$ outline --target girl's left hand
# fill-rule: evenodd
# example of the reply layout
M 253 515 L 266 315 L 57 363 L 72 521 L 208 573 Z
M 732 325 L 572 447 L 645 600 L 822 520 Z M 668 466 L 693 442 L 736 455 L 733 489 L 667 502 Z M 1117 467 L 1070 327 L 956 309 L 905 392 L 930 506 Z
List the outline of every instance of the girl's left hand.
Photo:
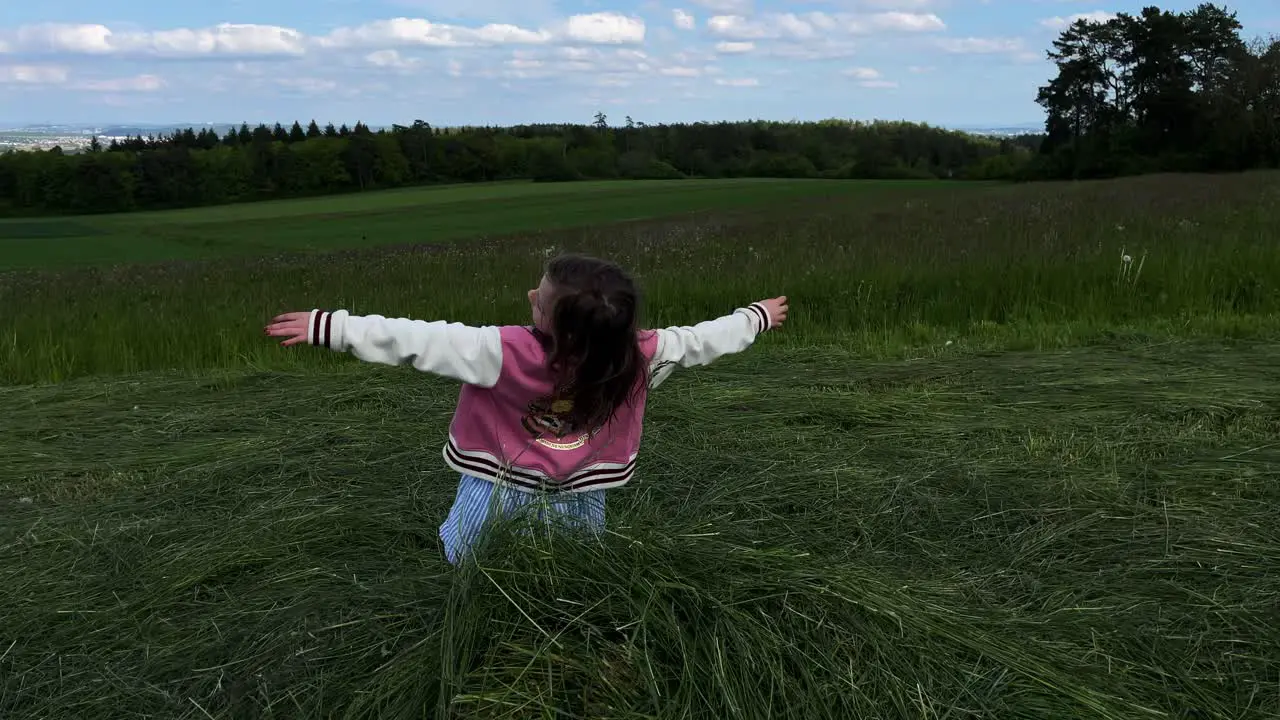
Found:
M 274 337 L 282 337 L 287 338 L 280 344 L 286 347 L 301 343 L 306 343 L 308 339 L 308 328 L 311 312 L 290 312 L 275 317 L 270 324 L 264 328 L 266 335 Z

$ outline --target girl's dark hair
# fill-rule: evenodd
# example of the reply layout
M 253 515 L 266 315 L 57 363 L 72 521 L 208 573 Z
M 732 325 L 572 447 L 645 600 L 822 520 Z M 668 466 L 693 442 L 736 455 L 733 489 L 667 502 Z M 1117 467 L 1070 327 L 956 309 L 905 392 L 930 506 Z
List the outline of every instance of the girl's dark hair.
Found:
M 607 423 L 619 407 L 633 400 L 633 395 L 641 391 L 647 372 L 637 337 L 637 323 L 640 295 L 634 279 L 619 266 L 603 260 L 579 255 L 562 255 L 552 259 L 544 269 L 554 295 L 550 313 L 551 336 L 548 345 L 548 366 L 556 380 L 557 394 L 572 401 L 572 407 L 563 419 L 576 431 L 589 431 Z

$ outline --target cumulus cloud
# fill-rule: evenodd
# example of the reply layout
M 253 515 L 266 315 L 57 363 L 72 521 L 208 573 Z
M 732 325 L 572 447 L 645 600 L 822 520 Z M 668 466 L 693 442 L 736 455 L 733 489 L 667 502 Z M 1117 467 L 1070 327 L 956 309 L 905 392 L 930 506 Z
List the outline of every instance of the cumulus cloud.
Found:
M 473 74 L 478 77 L 504 79 L 554 79 L 579 82 L 584 76 L 602 79 L 622 80 L 632 77 L 660 72 L 662 68 L 681 65 L 656 62 L 645 52 L 631 48 L 567 47 L 516 49 L 509 58 L 498 65 L 477 68 Z M 673 73 L 661 73 L 679 76 L 680 70 Z
M 559 16 L 556 10 L 557 0 L 520 0 L 516 3 L 509 0 L 383 0 L 383 4 L 400 7 L 421 16 L 449 18 L 457 20 L 466 19 L 482 22 L 501 21 L 519 24 L 536 24 Z
M 316 40 L 320 46 L 330 48 L 369 48 L 392 49 L 398 47 L 471 47 L 505 45 L 534 45 L 562 42 L 580 44 L 638 44 L 643 42 L 646 28 L 643 20 L 611 12 L 601 12 L 572 16 L 548 28 L 533 30 L 507 24 L 489 24 L 474 28 L 438 23 L 420 18 L 398 18 L 376 21 L 357 26 L 337 29 Z
M 678 29 L 685 30 L 693 30 L 696 26 L 696 20 L 693 15 L 681 9 L 676 9 L 672 11 L 673 23 Z
M 755 78 L 717 78 L 714 83 L 721 86 L 742 88 L 749 87 L 755 87 L 759 85 L 759 81 Z
M 511 44 L 537 44 L 551 41 L 551 34 L 546 31 L 533 31 L 506 24 L 492 24 L 471 28 L 433 22 L 422 18 L 406 18 L 402 17 L 366 23 L 358 26 L 338 28 L 326 35 L 316 39 L 316 44 L 324 48 L 349 49 L 411 47 L 460 47 Z
M 948 38 L 937 41 L 937 47 L 945 52 L 958 55 L 1005 55 L 1019 63 L 1032 63 L 1043 60 L 1043 54 L 1029 49 L 1022 38 L 996 37 L 966 37 L 962 38 Z
M 89 81 L 77 85 L 77 89 L 87 90 L 97 92 L 110 92 L 114 93 L 133 92 L 155 92 L 163 89 L 167 86 L 163 79 L 154 75 L 145 74 L 132 77 Z
M 1040 24 L 1044 27 L 1055 30 L 1062 30 L 1078 21 L 1083 20 L 1092 23 L 1105 23 L 1115 18 L 1115 14 L 1107 11 L 1099 10 L 1095 10 L 1090 12 L 1074 14 L 1066 17 L 1057 16 L 1041 20 Z
M 856 81 L 858 85 L 865 88 L 882 89 L 896 88 L 898 83 L 884 79 L 880 71 L 874 68 L 866 67 L 855 67 L 846 69 L 841 71 L 841 75 Z
M 644 42 L 646 27 L 643 20 L 611 12 L 600 12 L 571 16 L 564 25 L 561 37 L 567 41 L 588 44 L 640 44 Z
M 885 31 L 918 32 L 932 32 L 946 30 L 946 25 L 937 14 L 929 13 L 914 13 L 896 11 L 872 14 L 861 27 L 864 32 Z
M 954 54 L 989 54 L 1012 53 L 1023 51 L 1025 46 L 1023 40 L 1016 38 L 995 38 L 967 37 L 965 38 L 947 38 L 938 41 L 938 46 L 945 51 Z
M 284 77 L 275 79 L 275 84 L 286 90 L 305 95 L 325 95 L 339 89 L 338 83 L 329 79 L 309 77 Z
M 941 31 L 946 29 L 945 23 L 935 14 L 906 13 L 897 11 L 858 15 L 841 13 L 831 14 L 821 12 L 797 13 L 775 13 L 752 18 L 741 15 L 716 15 L 707 20 L 707 29 L 712 35 L 728 40 L 748 41 L 769 39 L 808 40 L 827 33 L 860 34 L 901 32 L 908 33 Z
M 890 10 L 921 10 L 936 7 L 942 3 L 938 0 L 859 0 L 858 4 L 866 7 Z
M 843 70 L 841 74 L 847 77 L 859 80 L 876 80 L 882 77 L 880 72 L 874 68 L 864 67 L 856 67 Z
M 63 67 L 43 65 L 0 65 L 0 84 L 32 84 L 37 85 L 60 84 L 64 83 L 68 80 L 69 74 L 68 70 Z
M 227 23 L 204 29 L 177 29 L 154 31 L 114 31 L 105 25 L 47 23 L 21 27 L 4 41 L 14 53 L 46 54 L 135 55 L 166 57 L 233 56 L 299 56 L 306 51 L 306 37 L 297 30 L 277 26 Z
M 225 23 L 209 28 L 142 31 L 114 30 L 106 25 L 49 23 L 24 26 L 8 33 L 0 32 L 0 46 L 11 53 L 33 55 L 135 56 L 153 58 L 246 57 L 300 57 L 312 50 L 347 50 L 383 51 L 409 47 L 470 47 L 564 43 L 595 45 L 640 45 L 645 39 L 645 21 L 610 11 L 574 15 L 542 28 L 531 29 L 509 24 L 493 23 L 474 27 L 437 23 L 426 19 L 401 17 L 338 28 L 322 36 L 310 37 L 296 29 L 267 25 Z
M 399 70 L 406 70 L 416 68 L 422 64 L 422 60 L 418 58 L 407 58 L 401 55 L 397 50 L 387 49 L 372 52 L 364 56 L 365 62 L 374 67 Z
M 717 53 L 726 54 L 741 54 L 753 51 L 756 47 L 754 43 L 749 41 L 723 41 L 715 44 L 714 48 Z
M 753 0 L 691 0 L 694 4 L 699 6 L 712 13 L 730 15 L 744 15 L 751 14 L 754 9 Z

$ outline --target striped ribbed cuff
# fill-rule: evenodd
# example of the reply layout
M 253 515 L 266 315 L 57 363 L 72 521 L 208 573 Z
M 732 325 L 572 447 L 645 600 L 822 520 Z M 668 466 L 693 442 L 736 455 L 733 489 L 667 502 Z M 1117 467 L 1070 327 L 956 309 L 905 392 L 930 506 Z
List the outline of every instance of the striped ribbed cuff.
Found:
M 763 304 L 757 302 L 750 305 L 746 309 L 753 320 L 755 324 L 757 334 L 762 333 L 770 329 L 771 325 L 771 319 L 767 310 Z
M 332 323 L 334 315 L 330 312 L 317 309 L 312 311 L 308 327 L 308 343 L 315 346 L 321 346 L 331 350 Z

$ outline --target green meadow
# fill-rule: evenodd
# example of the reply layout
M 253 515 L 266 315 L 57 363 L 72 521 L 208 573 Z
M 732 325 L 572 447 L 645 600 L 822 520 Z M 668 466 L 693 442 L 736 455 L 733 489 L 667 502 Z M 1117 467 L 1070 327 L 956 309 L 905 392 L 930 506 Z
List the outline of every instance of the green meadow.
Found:
M 712 180 L 688 183 L 668 181 L 553 183 L 508 182 L 455 185 L 129 214 L 0 220 L 0 270 L 70 267 L 176 260 L 204 260 L 287 252 L 344 250 L 397 245 L 440 244 L 492 235 L 567 228 L 709 210 L 728 210 L 816 197 L 847 196 L 853 186 L 866 195 L 893 186 L 888 183 L 757 179 L 753 180 Z M 937 181 L 921 181 L 920 186 L 937 185 Z
M 1019 185 L 817 181 L 696 181 L 447 187 L 126 215 L 0 221 L 0 506 L 0 718 L 1115 718 L 1268 718 L 1280 715 L 1280 245 L 1280 172 Z M 457 484 L 439 454 L 458 388 L 445 380 L 308 348 L 280 349 L 261 334 L 272 314 L 315 307 L 473 323 L 524 323 L 543 261 L 564 249 L 608 256 L 634 270 L 644 286 L 646 325 L 693 324 L 762 298 L 786 293 L 794 314 L 785 329 L 710 367 L 679 370 L 651 396 L 637 480 L 609 495 L 609 534 L 595 540 L 498 528 L 475 566 L 459 572 L 445 562 L 436 536 Z

